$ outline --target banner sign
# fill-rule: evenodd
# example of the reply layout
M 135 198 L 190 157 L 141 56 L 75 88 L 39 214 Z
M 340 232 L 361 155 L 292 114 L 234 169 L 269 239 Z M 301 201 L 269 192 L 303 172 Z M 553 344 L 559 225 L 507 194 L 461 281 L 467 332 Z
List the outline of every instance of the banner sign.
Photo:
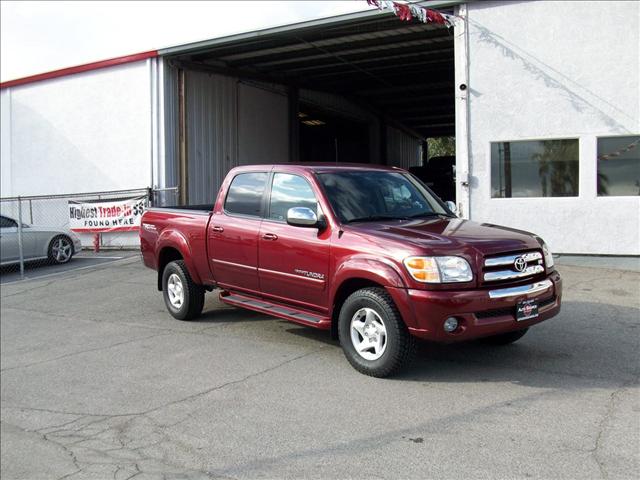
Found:
M 140 227 L 141 219 L 147 200 L 146 196 L 139 197 L 122 200 L 112 200 L 84 201 L 84 202 L 69 200 L 68 204 L 70 229 L 75 232 L 87 232 L 91 233 L 133 231 L 137 231 Z

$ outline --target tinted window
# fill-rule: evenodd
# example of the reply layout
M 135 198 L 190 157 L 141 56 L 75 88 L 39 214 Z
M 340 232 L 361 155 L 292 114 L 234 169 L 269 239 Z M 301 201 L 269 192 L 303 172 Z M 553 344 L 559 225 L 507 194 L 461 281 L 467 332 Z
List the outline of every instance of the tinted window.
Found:
M 17 223 L 13 220 L 6 217 L 4 217 L 0 216 L 0 228 L 6 228 L 17 227 Z
M 228 191 L 225 203 L 225 211 L 232 214 L 236 214 L 254 216 L 260 216 L 261 208 L 261 202 L 265 187 L 267 177 L 267 173 L 260 172 L 254 173 L 245 173 L 237 175 L 232 181 Z
M 496 198 L 523 197 L 555 197 L 578 196 L 579 170 L 578 139 L 563 139 L 560 140 L 522 141 L 514 142 L 499 142 L 491 144 L 491 177 L 492 197 Z
M 352 172 L 321 173 L 318 176 L 325 190 L 334 210 L 342 222 L 382 218 L 400 218 L 426 216 L 433 214 L 444 214 L 445 210 L 429 192 L 410 176 L 402 173 L 379 171 L 356 171 Z
M 628 136 L 624 137 L 598 138 L 597 166 L 597 190 L 599 196 L 635 196 L 640 195 L 640 136 Z
M 280 173 L 274 175 L 270 204 L 269 218 L 274 220 L 285 221 L 288 209 L 295 207 L 306 207 L 312 209 L 317 215 L 317 201 L 309 183 L 302 177 L 295 175 Z

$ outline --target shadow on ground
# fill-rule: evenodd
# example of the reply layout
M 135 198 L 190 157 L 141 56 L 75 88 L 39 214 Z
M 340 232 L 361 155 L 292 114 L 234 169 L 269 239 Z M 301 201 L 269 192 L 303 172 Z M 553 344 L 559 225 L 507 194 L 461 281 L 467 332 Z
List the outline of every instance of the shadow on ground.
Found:
M 587 302 L 565 302 L 559 316 L 532 327 L 524 337 L 514 344 L 502 346 L 494 346 L 475 341 L 446 344 L 418 341 L 415 358 L 409 368 L 395 378 L 404 381 L 431 382 L 511 382 L 534 387 L 559 388 L 591 388 L 594 384 L 585 380 L 595 380 L 598 387 L 607 388 L 624 383 L 636 385 L 639 372 L 637 359 L 639 322 L 639 309 L 608 304 Z M 236 324 L 275 321 L 288 327 L 283 330 L 282 335 L 289 334 L 340 350 L 339 341 L 331 338 L 328 331 L 299 326 L 258 313 L 232 308 L 208 310 L 198 322 Z M 255 325 L 255 335 L 260 336 L 260 325 Z

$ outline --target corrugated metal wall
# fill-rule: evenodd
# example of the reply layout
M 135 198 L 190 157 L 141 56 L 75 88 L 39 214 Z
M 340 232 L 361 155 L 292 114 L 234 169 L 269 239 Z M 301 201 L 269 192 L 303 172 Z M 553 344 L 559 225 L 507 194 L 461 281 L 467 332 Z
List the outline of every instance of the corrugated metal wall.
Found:
M 240 164 L 287 162 L 289 149 L 288 100 L 283 86 L 240 81 L 236 78 L 195 71 L 185 71 L 186 148 L 188 175 L 188 204 L 212 203 L 223 180 L 230 169 Z M 165 147 L 166 151 L 165 182 L 167 186 L 179 185 L 179 149 L 178 140 L 179 118 L 178 71 L 167 65 L 165 77 Z M 370 126 L 370 163 L 380 163 L 380 120 L 376 115 L 344 98 L 335 95 L 307 90 L 300 90 L 300 101 L 309 103 L 361 121 L 366 121 Z M 396 128 L 386 127 L 387 164 L 406 168 L 421 164 L 421 141 Z
M 420 140 L 394 127 L 387 127 L 387 164 L 406 169 L 413 166 L 421 165 L 422 147 Z
M 238 164 L 237 104 L 238 92 L 238 82 L 235 78 L 212 74 L 192 71 L 186 71 L 185 78 L 186 134 L 186 142 L 188 174 L 188 203 L 193 204 L 212 203 L 227 172 Z
M 165 149 L 164 182 L 160 187 L 173 187 L 179 185 L 178 154 L 177 130 L 178 128 L 178 74 L 177 69 L 170 67 L 169 62 L 165 61 L 163 73 L 164 73 L 164 135 Z
M 243 81 L 239 83 L 238 101 L 239 163 L 240 165 L 285 163 L 289 161 L 289 139 L 288 98 L 285 87 L 275 85 Z

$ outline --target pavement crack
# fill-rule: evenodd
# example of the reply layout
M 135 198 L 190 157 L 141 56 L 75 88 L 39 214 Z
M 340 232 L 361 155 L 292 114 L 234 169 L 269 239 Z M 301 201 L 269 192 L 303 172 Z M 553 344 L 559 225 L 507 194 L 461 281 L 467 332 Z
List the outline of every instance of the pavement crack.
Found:
M 87 353 L 110 349 L 119 346 L 149 339 L 170 334 L 166 332 L 155 334 L 128 340 L 104 346 L 73 352 L 49 359 L 39 361 L 27 364 L 4 368 L 0 370 L 1 372 L 5 372 L 13 370 L 26 368 L 37 365 L 54 362 L 63 359 Z
M 174 400 L 144 411 L 132 412 L 117 414 L 91 413 L 89 412 L 72 412 L 40 408 L 30 407 L 15 405 L 3 405 L 2 408 L 7 408 L 20 410 L 35 411 L 57 414 L 74 415 L 81 417 L 103 417 L 96 421 L 101 421 L 105 419 L 145 416 L 151 413 L 156 412 L 165 408 L 171 406 L 186 402 L 233 385 L 240 384 L 246 381 L 278 369 L 301 359 L 307 357 L 327 348 L 325 345 L 319 348 L 294 357 L 267 368 L 247 375 L 239 379 L 229 381 L 179 399 Z M 157 336 L 164 335 L 159 333 Z
M 601 478 L 608 479 L 608 472 L 605 463 L 600 456 L 600 451 L 603 445 L 603 439 L 604 433 L 615 409 L 617 397 L 633 383 L 628 381 L 610 394 L 605 413 L 599 423 L 594 448 L 590 450 L 590 451 L 600 471 Z
M 250 374 L 240 379 L 230 381 L 225 383 L 174 401 L 168 402 L 162 405 L 140 413 L 137 415 L 145 415 L 162 409 L 167 407 L 195 399 L 197 398 L 233 385 L 240 384 L 246 381 L 278 369 L 284 366 L 306 357 L 314 354 L 329 347 L 324 346 L 303 354 L 294 357 L 262 370 Z
M 16 296 L 21 295 L 27 293 L 32 293 L 34 290 L 41 289 L 45 288 L 55 283 L 58 280 L 50 280 L 40 285 L 33 287 L 26 288 L 17 292 L 13 293 L 7 294 L 2 295 L 2 298 L 7 298 Z

